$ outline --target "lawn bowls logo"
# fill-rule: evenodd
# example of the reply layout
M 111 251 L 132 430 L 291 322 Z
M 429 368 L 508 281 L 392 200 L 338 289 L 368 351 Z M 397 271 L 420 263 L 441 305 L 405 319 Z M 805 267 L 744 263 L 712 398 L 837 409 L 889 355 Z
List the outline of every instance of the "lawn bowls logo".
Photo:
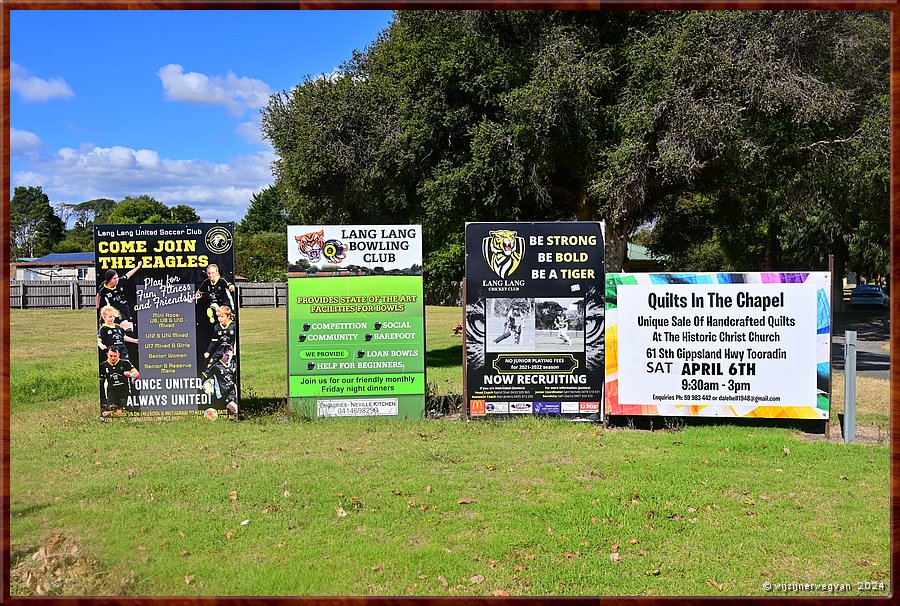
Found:
M 322 254 L 329 263 L 338 264 L 344 260 L 346 256 L 345 252 L 347 248 L 344 244 L 337 240 L 331 239 L 326 241 L 322 250 Z
M 295 240 L 297 244 L 299 252 L 311 262 L 315 263 L 319 262 L 323 257 L 325 261 L 334 264 L 339 264 L 345 259 L 347 247 L 343 243 L 335 239 L 324 240 L 324 230 L 314 232 L 295 236 Z
M 489 232 L 490 236 L 483 239 L 483 244 L 482 248 L 484 257 L 491 269 L 502 278 L 506 278 L 516 271 L 524 254 L 525 246 L 525 239 L 517 236 L 517 232 L 509 230 L 497 230 Z
M 230 232 L 225 226 L 214 226 L 206 233 L 205 242 L 208 250 L 212 253 L 217 254 L 221 254 L 227 251 L 231 248 L 233 240 Z

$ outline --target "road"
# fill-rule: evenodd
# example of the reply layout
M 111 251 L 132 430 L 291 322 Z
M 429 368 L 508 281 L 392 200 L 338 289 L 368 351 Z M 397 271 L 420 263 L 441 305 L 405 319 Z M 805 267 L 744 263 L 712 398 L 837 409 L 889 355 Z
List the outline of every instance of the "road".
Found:
M 847 330 L 857 330 L 857 375 L 889 380 L 890 358 L 889 351 L 886 346 L 889 342 L 889 310 L 850 310 L 836 314 L 832 345 L 832 369 L 844 371 L 844 335 Z

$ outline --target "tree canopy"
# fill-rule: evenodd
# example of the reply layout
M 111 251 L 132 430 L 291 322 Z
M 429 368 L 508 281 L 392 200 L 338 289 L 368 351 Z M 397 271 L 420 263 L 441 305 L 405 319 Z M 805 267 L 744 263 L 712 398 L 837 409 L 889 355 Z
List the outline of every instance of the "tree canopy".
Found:
M 238 229 L 235 235 L 235 272 L 253 282 L 282 282 L 286 280 L 288 263 L 287 250 L 285 239 L 286 229 L 251 233 Z
M 265 232 L 284 231 L 292 221 L 287 205 L 283 202 L 276 186 L 271 185 L 252 195 L 248 209 L 236 228 L 246 234 L 255 234 Z
M 171 207 L 147 195 L 127 197 L 118 203 L 111 199 L 101 198 L 78 203 L 60 203 L 54 208 L 41 187 L 15 187 L 13 197 L 10 201 L 10 221 L 12 240 L 12 252 L 14 257 L 26 256 L 31 257 L 40 256 L 48 253 L 89 252 L 93 250 L 93 225 L 105 223 L 188 223 L 199 222 L 200 218 L 193 207 L 184 204 Z M 74 219 L 71 228 L 66 228 L 70 219 Z
M 127 196 L 113 208 L 106 217 L 106 221 L 111 224 L 146 223 L 184 223 L 199 222 L 200 218 L 192 207 L 185 205 L 170 207 L 148 195 L 142 195 L 134 197 Z
M 330 78 L 306 79 L 290 91 L 273 96 L 263 112 L 262 129 L 276 151 L 275 176 L 291 213 L 305 223 L 418 222 L 424 225 L 426 279 L 431 287 L 445 287 L 462 276 L 464 221 L 589 219 L 607 222 L 607 268 L 620 269 L 628 237 L 650 221 L 650 248 L 705 269 L 773 270 L 799 264 L 821 269 L 829 251 L 850 258 L 855 240 L 885 242 L 887 219 L 887 110 L 889 36 L 887 13 L 835 11 L 397 11 L 389 27 Z
M 44 193 L 41 187 L 29 187 L 21 186 L 14 189 L 14 193 L 9 205 L 12 257 L 37 257 L 51 252 L 54 244 L 62 239 L 65 228 L 64 222 L 54 213 L 48 196 Z

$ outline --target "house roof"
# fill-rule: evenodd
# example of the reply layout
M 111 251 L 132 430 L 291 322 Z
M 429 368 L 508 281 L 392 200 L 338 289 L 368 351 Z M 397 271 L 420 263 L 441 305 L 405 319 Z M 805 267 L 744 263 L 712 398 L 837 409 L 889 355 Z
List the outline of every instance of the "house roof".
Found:
M 626 255 L 627 259 L 634 261 L 647 260 L 647 261 L 654 260 L 664 260 L 666 256 L 659 256 L 659 257 L 652 255 L 647 248 L 633 243 L 628 243 Z
M 52 253 L 32 260 L 27 262 L 20 262 L 19 265 L 26 266 L 32 264 L 50 265 L 59 264 L 71 264 L 73 263 L 94 265 L 94 252 L 77 252 L 75 253 Z

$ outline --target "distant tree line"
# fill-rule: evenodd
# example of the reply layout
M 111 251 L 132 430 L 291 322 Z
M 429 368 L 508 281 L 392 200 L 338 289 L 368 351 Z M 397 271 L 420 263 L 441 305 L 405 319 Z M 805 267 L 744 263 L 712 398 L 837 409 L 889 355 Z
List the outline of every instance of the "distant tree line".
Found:
M 9 205 L 12 258 L 35 258 L 51 253 L 87 252 L 93 251 L 93 228 L 94 224 L 188 223 L 201 221 L 194 208 L 187 205 L 168 206 L 148 195 L 128 196 L 118 202 L 107 198 L 100 198 L 78 203 L 61 203 L 53 206 L 47 194 L 38 186 L 20 186 L 15 188 Z
M 93 225 L 110 224 L 195 223 L 201 220 L 194 207 L 183 204 L 170 206 L 148 195 L 128 196 L 119 202 L 104 197 L 79 203 L 59 203 L 54 206 L 40 186 L 21 186 L 15 188 L 10 203 L 11 255 L 13 259 L 38 257 L 51 253 L 90 252 L 94 250 Z M 236 272 L 252 281 L 285 281 L 287 272 L 287 252 L 284 240 L 286 227 L 292 219 L 276 195 L 274 187 L 268 187 L 252 196 L 246 214 L 236 228 Z

